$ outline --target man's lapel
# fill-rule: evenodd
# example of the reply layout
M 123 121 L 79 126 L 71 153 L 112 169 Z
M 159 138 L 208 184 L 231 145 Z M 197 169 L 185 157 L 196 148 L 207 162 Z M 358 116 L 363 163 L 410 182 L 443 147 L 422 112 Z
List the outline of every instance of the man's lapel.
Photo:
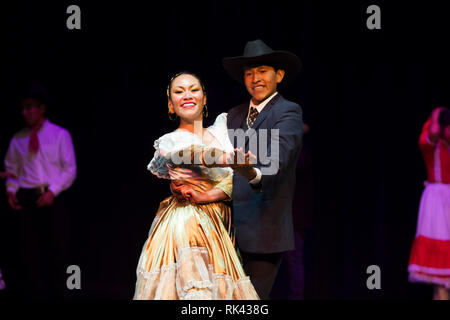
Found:
M 241 105 L 231 114 L 229 112 L 228 117 L 229 120 L 228 125 L 228 129 L 234 129 L 232 130 L 241 129 L 246 130 L 246 120 L 248 112 L 248 109 L 249 103 L 245 103 Z M 229 136 L 230 140 L 233 144 L 234 146 L 234 135 L 229 133 Z
M 249 140 L 256 132 L 256 131 L 263 121 L 265 120 L 274 104 L 279 100 L 280 95 L 278 92 L 266 105 L 263 109 L 258 115 L 251 129 L 252 129 L 246 137 L 245 144 L 247 146 Z

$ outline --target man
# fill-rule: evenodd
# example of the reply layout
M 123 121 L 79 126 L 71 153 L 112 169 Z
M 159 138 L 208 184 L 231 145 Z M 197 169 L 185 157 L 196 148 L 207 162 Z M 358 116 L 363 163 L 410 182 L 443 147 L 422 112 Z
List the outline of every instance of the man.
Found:
M 36 299 L 45 299 L 54 297 L 55 292 L 52 292 L 52 278 L 61 276 L 63 270 L 61 264 L 56 271 L 54 265 L 60 263 L 59 258 L 62 253 L 60 247 L 62 239 L 54 239 L 55 232 L 59 232 L 61 226 L 56 223 L 64 220 L 63 207 L 60 194 L 71 186 L 76 176 L 76 166 L 74 150 L 70 133 L 65 129 L 50 122 L 45 115 L 46 110 L 45 93 L 40 89 L 33 89 L 23 95 L 21 102 L 22 114 L 26 127 L 14 135 L 11 141 L 4 161 L 6 170 L 16 176 L 6 179 L 6 186 L 9 205 L 13 211 L 17 213 L 20 226 L 20 249 L 22 274 L 17 275 L 21 279 L 18 290 L 22 294 L 28 295 Z M 59 250 L 55 253 L 54 248 L 59 246 Z
M 243 56 L 222 59 L 224 68 L 233 79 L 244 84 L 251 97 L 250 101 L 228 110 L 227 123 L 231 140 L 235 148 L 243 148 L 245 152 L 251 151 L 258 158 L 252 174 L 240 174 L 239 169 L 235 171 L 233 182 L 233 220 L 236 231 L 237 244 L 241 251 L 245 269 L 261 299 L 268 299 L 284 252 L 294 249 L 294 234 L 292 216 L 292 202 L 296 176 L 295 171 L 301 148 L 303 126 L 301 109 L 299 105 L 283 98 L 277 91 L 278 87 L 292 81 L 299 71 L 301 66 L 300 58 L 289 52 L 272 50 L 261 39 L 246 43 Z M 239 144 L 237 129 L 245 131 L 246 137 L 244 145 Z M 262 145 L 267 148 L 268 164 L 264 156 Z

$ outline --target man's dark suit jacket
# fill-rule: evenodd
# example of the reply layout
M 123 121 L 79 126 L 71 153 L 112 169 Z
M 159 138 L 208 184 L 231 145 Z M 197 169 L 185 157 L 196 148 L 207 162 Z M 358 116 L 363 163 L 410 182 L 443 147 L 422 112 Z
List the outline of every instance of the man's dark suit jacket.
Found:
M 279 165 L 274 175 L 265 175 L 263 169 L 271 166 L 261 162 L 262 158 L 252 149 L 252 153 L 258 157 L 256 165 L 263 173 L 260 183 L 256 186 L 251 186 L 247 180 L 238 174 L 234 173 L 233 184 L 233 222 L 236 229 L 237 244 L 242 251 L 249 253 L 271 253 L 282 252 L 294 249 L 294 242 L 292 212 L 292 203 L 296 177 L 295 170 L 301 148 L 303 127 L 302 111 L 299 105 L 284 99 L 279 93 L 271 99 L 258 116 L 252 127 L 255 131 L 253 138 L 257 137 L 259 146 L 259 141 L 263 135 L 261 129 L 267 129 L 267 139 L 261 139 L 268 141 L 267 154 L 279 158 Z M 249 102 L 229 109 L 227 117 L 227 124 L 229 131 L 229 137 L 235 148 L 243 147 L 232 134 L 230 129 L 240 129 L 247 130 L 246 118 L 248 114 Z M 252 137 L 250 133 L 245 142 L 245 152 L 249 150 L 249 142 Z M 271 135 L 271 129 L 279 129 L 279 139 L 275 139 L 276 135 Z M 277 157 L 273 146 L 274 143 L 279 143 L 279 152 Z

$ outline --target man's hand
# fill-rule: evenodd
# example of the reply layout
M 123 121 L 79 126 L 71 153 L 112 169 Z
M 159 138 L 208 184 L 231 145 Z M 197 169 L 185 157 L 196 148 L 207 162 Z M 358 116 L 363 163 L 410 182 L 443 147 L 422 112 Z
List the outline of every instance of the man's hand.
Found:
M 8 202 L 10 206 L 13 210 L 18 210 L 22 209 L 21 205 L 20 205 L 15 193 L 11 192 L 9 192 L 7 193 L 8 197 Z
M 256 157 L 249 150 L 245 155 L 242 148 L 235 148 L 233 152 L 227 153 L 223 153 L 217 160 L 217 167 L 229 167 L 233 169 L 241 167 L 252 167 L 256 162 Z
M 247 179 L 249 181 L 253 180 L 257 174 L 253 167 L 256 162 L 256 156 L 249 151 L 244 154 L 242 148 L 236 149 L 234 151 L 234 160 L 230 167 L 236 172 Z
M 36 202 L 36 206 L 39 208 L 46 207 L 44 206 L 49 206 L 53 205 L 54 201 L 54 195 L 50 190 L 48 191 L 47 191 L 38 198 Z

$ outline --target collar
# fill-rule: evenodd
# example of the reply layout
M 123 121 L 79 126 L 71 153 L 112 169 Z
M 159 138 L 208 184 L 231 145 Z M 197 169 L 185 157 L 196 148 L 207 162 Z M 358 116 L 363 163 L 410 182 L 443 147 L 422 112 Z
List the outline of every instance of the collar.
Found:
M 263 109 L 274 96 L 278 94 L 278 93 L 276 90 L 274 93 L 259 104 L 255 106 L 250 98 L 249 111 L 250 113 L 250 108 L 252 107 L 256 108 L 259 113 L 263 110 Z
M 38 132 L 45 128 L 49 122 L 48 118 L 46 118 L 40 125 L 30 128 L 31 127 L 27 127 L 28 130 L 32 131 L 36 129 L 37 129 Z
M 41 127 L 40 130 L 42 130 L 46 128 L 50 122 L 47 117 L 44 122 L 43 122 Z

